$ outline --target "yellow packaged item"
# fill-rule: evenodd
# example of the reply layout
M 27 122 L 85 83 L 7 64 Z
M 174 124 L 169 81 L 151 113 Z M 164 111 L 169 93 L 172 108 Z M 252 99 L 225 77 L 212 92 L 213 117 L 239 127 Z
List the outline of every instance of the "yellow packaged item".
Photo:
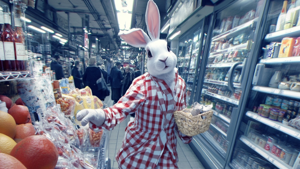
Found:
M 280 51 L 279 52 L 279 56 L 277 57 L 281 58 L 284 57 L 288 57 L 292 56 L 293 48 L 295 44 L 295 39 L 293 38 L 283 38 L 282 42 L 281 43 Z
M 81 126 L 81 124 L 77 119 L 76 117 L 78 112 L 79 112 L 79 111 L 84 109 L 84 106 L 83 105 L 78 103 L 77 101 L 76 103 L 74 112 L 75 122 L 77 125 Z
M 82 105 L 83 105 L 85 109 L 95 109 L 94 104 L 94 100 L 93 96 L 81 96 L 82 101 Z
M 98 109 L 103 108 L 103 104 L 101 100 L 96 96 L 92 96 L 94 97 L 94 105 L 95 109 Z
M 81 96 L 92 96 L 92 92 L 90 88 L 87 86 L 83 89 L 78 90 L 80 91 Z

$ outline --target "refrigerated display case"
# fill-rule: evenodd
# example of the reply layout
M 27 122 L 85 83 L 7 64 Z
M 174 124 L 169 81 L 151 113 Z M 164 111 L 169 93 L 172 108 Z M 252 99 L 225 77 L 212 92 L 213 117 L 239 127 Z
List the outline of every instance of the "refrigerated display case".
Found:
M 215 8 L 214 14 L 210 24 L 210 31 L 208 36 L 204 54 L 206 58 L 203 64 L 205 68 L 200 78 L 199 88 L 202 87 L 199 101 L 203 104 L 208 105 L 213 105 L 214 115 L 209 130 L 201 134 L 194 136 L 193 141 L 190 145 L 205 167 L 210 168 L 226 168 L 228 160 L 232 152 L 232 148 L 236 133 L 235 130 L 238 124 L 238 120 L 241 112 L 239 111 L 243 106 L 243 101 L 242 97 L 246 95 L 244 91 L 245 86 L 248 81 L 248 69 L 252 62 L 251 57 L 254 53 L 254 49 L 260 26 L 262 19 L 262 14 L 265 4 L 264 0 L 238 0 L 234 1 L 225 1 Z
M 205 30 L 205 26 L 204 25 L 205 19 L 203 19 L 186 33 L 179 38 L 179 40 L 177 64 L 179 75 L 184 79 L 186 83 L 187 97 L 187 102 L 189 105 L 194 104 L 192 103 L 196 101 L 196 93 L 198 84 L 198 80 L 199 74 L 203 51 L 204 49 L 205 41 L 207 34 Z
M 299 52 L 299 44 L 300 30 L 298 26 L 299 20 L 298 16 L 300 8 L 300 1 L 268 0 L 264 9 L 264 16 L 261 29 L 261 44 L 256 47 L 257 55 L 253 55 L 251 59 L 252 61 L 249 71 L 248 81 L 245 90 L 248 94 L 244 96 L 244 101 L 245 107 L 239 110 L 241 114 L 237 128 L 237 133 L 232 152 L 229 159 L 228 163 L 231 168 L 236 168 L 237 165 L 241 168 L 266 166 L 264 168 L 296 169 L 300 167 L 299 155 L 300 131 L 299 125 L 300 120 L 299 116 L 300 96 L 299 76 L 300 72 L 299 65 L 300 61 Z

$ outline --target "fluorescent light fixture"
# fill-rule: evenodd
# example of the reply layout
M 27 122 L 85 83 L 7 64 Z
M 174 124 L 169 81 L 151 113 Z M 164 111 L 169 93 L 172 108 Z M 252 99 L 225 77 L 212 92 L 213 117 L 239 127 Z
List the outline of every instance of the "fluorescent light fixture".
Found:
M 179 31 L 175 33 L 168 39 L 172 40 L 181 33 L 181 31 Z
M 31 23 L 31 20 L 25 17 L 21 16 L 20 19 L 26 22 Z
M 62 39 L 56 35 L 53 35 L 52 37 L 58 39 Z
M 96 48 L 96 45 L 94 44 L 92 44 L 92 48 Z
M 59 42 L 63 45 L 66 43 L 61 41 Z
M 29 36 L 34 36 L 32 34 L 28 33 L 26 34 Z
M 129 30 L 131 28 L 131 24 L 132 12 L 134 0 L 114 0 L 116 8 L 118 21 L 120 31 L 121 30 Z
M 61 34 L 57 33 L 54 34 L 59 37 L 63 37 Z
M 41 25 L 41 29 L 42 29 L 51 33 L 54 33 L 54 31 L 46 27 L 42 26 Z
M 41 33 L 47 33 L 45 31 L 38 28 L 34 26 L 30 25 L 27 27 L 37 31 Z
M 60 37 L 60 41 L 65 42 L 69 41 L 68 40 L 61 38 Z
M 161 33 L 163 33 L 169 28 L 170 24 L 169 22 L 166 26 L 165 24 L 165 26 L 161 31 Z
M 82 45 L 79 45 L 79 47 L 82 47 Z

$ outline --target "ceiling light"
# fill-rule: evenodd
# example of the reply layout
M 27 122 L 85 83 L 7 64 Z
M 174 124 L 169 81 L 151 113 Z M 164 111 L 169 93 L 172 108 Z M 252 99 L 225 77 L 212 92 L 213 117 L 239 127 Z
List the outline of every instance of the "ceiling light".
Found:
M 168 39 L 172 40 L 181 33 L 181 31 L 179 31 L 175 33 Z
M 79 45 L 79 47 L 82 47 L 82 45 Z
M 61 38 L 60 37 L 60 41 L 65 42 L 69 41 L 68 40 Z
M 54 34 L 59 37 L 63 37 L 61 34 L 57 33 Z
M 170 24 L 169 22 L 166 26 L 165 24 L 165 27 L 162 28 L 161 33 L 163 33 L 169 28 Z
M 42 26 L 41 27 L 42 29 L 51 33 L 54 33 L 54 31 L 46 27 Z
M 37 31 L 41 33 L 47 33 L 45 31 L 38 28 L 34 26 L 30 25 L 27 27 Z
M 61 41 L 59 42 L 63 45 L 66 43 Z
M 120 31 L 121 30 L 129 30 L 131 28 L 131 24 L 132 12 L 134 0 L 125 0 L 127 1 L 119 0 L 114 0 L 115 2 L 116 9 L 117 13 L 117 17 Z M 127 4 L 125 5 L 124 6 L 124 1 Z
M 57 39 L 61 39 L 61 38 L 55 35 L 52 36 L 52 37 Z
M 31 23 L 31 20 L 25 17 L 21 16 L 20 19 L 26 22 Z

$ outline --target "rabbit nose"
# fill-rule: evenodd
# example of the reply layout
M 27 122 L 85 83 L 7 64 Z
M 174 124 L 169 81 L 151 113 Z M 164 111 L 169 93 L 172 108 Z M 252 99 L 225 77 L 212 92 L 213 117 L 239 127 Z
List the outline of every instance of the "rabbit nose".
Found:
M 165 61 L 169 58 L 167 57 L 164 59 L 159 59 L 159 61 L 163 62 L 167 62 Z

